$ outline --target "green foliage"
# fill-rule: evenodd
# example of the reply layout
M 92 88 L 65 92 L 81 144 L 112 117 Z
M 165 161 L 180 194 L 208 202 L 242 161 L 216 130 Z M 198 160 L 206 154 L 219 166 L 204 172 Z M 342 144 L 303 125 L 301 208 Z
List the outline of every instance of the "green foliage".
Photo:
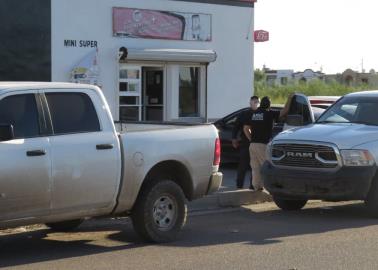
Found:
M 264 71 L 259 69 L 256 69 L 254 72 L 254 76 L 255 82 L 261 82 L 266 80 L 266 76 Z
M 302 93 L 308 96 L 342 96 L 348 93 L 365 90 L 371 90 L 368 85 L 361 85 L 356 87 L 352 87 L 341 84 L 335 81 L 330 82 L 326 82 L 316 79 L 314 79 L 306 83 L 300 82 L 291 82 L 286 85 L 268 85 L 265 81 L 255 81 L 254 87 L 255 89 L 255 94 L 259 96 L 260 98 L 264 96 L 269 96 L 274 104 L 282 104 L 286 102 L 288 96 L 293 92 Z

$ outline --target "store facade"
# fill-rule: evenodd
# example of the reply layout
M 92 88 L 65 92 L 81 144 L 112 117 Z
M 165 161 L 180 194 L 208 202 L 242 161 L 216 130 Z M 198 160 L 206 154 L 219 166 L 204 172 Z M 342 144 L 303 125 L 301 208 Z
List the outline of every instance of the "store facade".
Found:
M 36 0 L 40 6 L 39 10 L 34 6 L 29 8 L 29 13 L 38 16 L 40 12 L 51 12 L 32 22 L 35 28 L 42 27 L 42 33 L 37 37 L 31 34 L 26 37 L 33 40 L 38 48 L 38 59 L 26 66 L 34 76 L 29 75 L 27 70 L 22 71 L 22 62 L 14 52 L 6 55 L 11 63 L 16 57 L 19 73 L 18 80 L 39 80 L 87 82 L 97 84 L 101 87 L 108 101 L 115 120 L 148 121 L 205 121 L 219 118 L 248 104 L 248 99 L 253 92 L 253 32 L 254 0 L 207 0 L 203 1 L 187 0 Z M 1 76 L 2 66 L 0 64 L 0 80 L 11 79 L 16 76 L 9 71 Z M 33 52 L 30 48 L 25 51 L 28 56 L 28 61 L 33 61 Z M 7 34 L 19 41 L 20 37 L 12 33 Z M 50 27 L 43 24 L 50 20 Z M 5 0 L 11 6 L 12 0 Z

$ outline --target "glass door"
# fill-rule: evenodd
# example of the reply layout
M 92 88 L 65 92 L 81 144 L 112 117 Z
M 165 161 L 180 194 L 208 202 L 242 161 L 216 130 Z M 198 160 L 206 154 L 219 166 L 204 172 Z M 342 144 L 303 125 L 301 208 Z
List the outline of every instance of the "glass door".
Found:
M 143 120 L 148 121 L 164 121 L 164 72 L 163 68 L 158 67 L 143 67 L 142 72 L 143 70 Z

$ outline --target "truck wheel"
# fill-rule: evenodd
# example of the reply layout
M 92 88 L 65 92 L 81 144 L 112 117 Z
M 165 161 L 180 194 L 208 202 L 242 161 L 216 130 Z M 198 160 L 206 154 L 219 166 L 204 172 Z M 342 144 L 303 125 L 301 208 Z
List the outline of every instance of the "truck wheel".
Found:
M 141 192 L 132 211 L 131 215 L 133 226 L 136 232 L 145 240 L 159 243 L 168 242 L 175 240 L 184 225 L 186 221 L 187 210 L 184 193 L 180 187 L 174 181 L 164 180 L 147 185 Z
M 58 232 L 64 232 L 71 231 L 79 227 L 84 220 L 82 219 L 77 219 L 75 220 L 65 221 L 53 223 L 46 223 L 45 225 L 51 229 Z
M 307 202 L 307 200 L 294 200 L 284 199 L 274 196 L 273 195 L 273 199 L 276 205 L 281 209 L 287 211 L 293 211 L 302 209 L 306 204 Z

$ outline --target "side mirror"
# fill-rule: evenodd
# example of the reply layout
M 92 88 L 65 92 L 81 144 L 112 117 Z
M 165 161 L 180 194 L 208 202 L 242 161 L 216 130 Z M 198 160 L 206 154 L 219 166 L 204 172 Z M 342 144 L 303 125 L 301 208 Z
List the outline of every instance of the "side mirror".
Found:
M 294 115 L 288 115 L 286 120 L 286 124 L 290 126 L 303 126 L 304 124 L 304 119 L 302 115 L 297 115 L 298 114 Z
M 9 124 L 0 124 L 0 141 L 9 141 L 13 139 L 14 139 L 14 130 L 13 125 Z

